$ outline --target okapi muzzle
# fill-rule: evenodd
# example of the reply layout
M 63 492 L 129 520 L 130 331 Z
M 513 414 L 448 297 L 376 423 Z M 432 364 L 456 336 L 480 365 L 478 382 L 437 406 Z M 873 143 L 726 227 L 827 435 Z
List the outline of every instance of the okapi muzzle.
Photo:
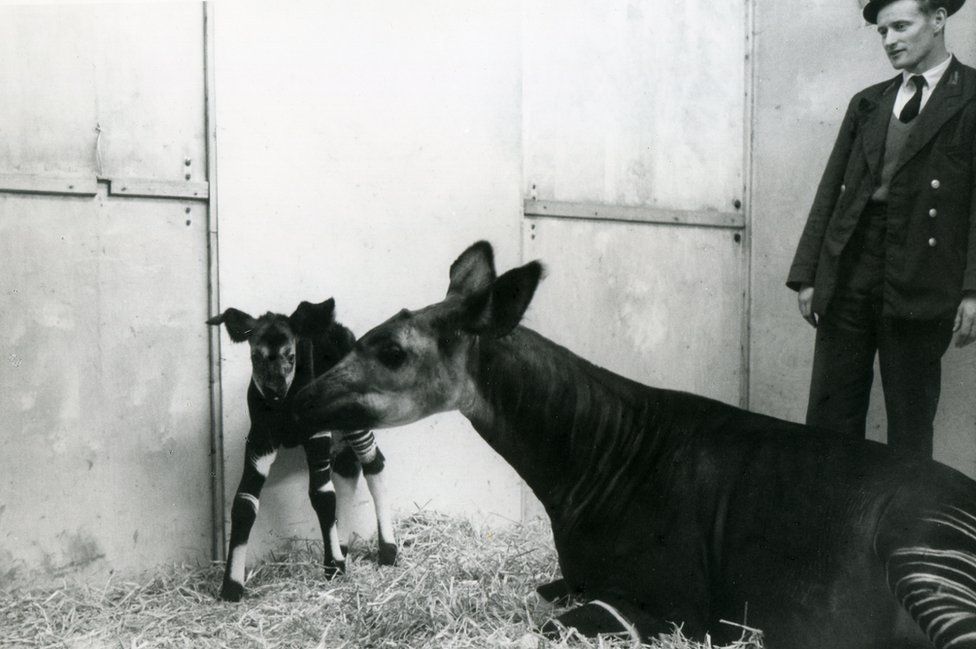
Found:
M 296 411 L 305 425 L 343 430 L 366 427 L 385 428 L 406 425 L 434 413 L 456 409 L 472 387 L 464 364 L 468 347 L 461 340 L 462 336 L 447 324 L 449 310 L 438 308 L 413 312 L 405 309 L 363 336 L 341 362 L 300 391 L 296 400 Z
M 368 397 L 365 393 L 361 381 L 357 380 L 356 373 L 357 358 L 355 350 L 328 372 L 300 390 L 295 399 L 295 412 L 304 425 L 314 428 L 324 428 L 336 430 L 347 430 L 376 427 L 377 416 L 368 406 Z

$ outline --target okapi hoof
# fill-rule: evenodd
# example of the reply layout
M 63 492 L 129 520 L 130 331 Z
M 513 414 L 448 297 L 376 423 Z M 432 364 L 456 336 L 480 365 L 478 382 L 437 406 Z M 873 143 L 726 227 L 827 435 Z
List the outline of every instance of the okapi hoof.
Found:
M 540 597 L 546 601 L 554 604 L 561 605 L 569 602 L 572 596 L 572 593 L 567 583 L 564 579 L 557 579 L 555 581 L 537 586 L 536 591 Z
M 332 580 L 346 573 L 346 563 L 343 559 L 339 561 L 333 560 L 329 561 L 326 561 L 324 565 L 324 575 L 327 580 Z
M 557 639 L 561 637 L 562 628 L 574 628 L 582 635 L 586 637 L 594 637 L 600 634 L 629 634 L 635 642 L 640 642 L 640 638 L 633 626 L 625 623 L 619 613 L 615 614 L 603 606 L 591 602 L 571 610 L 544 624 L 540 630 L 541 634 L 550 639 Z
M 244 592 L 244 586 L 236 582 L 228 580 L 223 583 L 220 593 L 219 598 L 224 601 L 233 602 L 238 602 L 242 599 Z
M 395 543 L 391 543 L 380 541 L 378 551 L 378 563 L 382 566 L 393 566 L 396 562 L 398 551 L 397 545 Z

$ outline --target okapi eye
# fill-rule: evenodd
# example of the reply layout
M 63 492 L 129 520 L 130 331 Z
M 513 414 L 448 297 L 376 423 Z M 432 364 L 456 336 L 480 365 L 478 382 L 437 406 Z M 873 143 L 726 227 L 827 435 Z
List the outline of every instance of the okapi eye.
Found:
M 396 369 L 403 364 L 407 357 L 406 352 L 398 345 L 394 343 L 389 343 L 380 348 L 377 353 L 377 358 L 382 364 L 391 369 Z

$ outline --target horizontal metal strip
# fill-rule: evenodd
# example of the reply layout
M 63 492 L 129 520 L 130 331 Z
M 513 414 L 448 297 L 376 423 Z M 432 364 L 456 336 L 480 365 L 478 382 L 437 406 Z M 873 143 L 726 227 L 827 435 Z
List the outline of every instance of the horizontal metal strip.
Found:
M 64 177 L 35 174 L 0 174 L 0 193 L 10 193 L 52 195 L 70 195 L 92 197 L 98 194 L 98 182 L 108 183 L 108 195 L 115 196 L 208 201 L 209 195 L 209 184 L 205 182 L 189 182 L 126 178 Z
M 524 203 L 524 216 L 529 217 L 544 217 L 605 220 L 722 228 L 741 229 L 745 227 L 745 218 L 740 212 L 696 211 L 672 210 L 647 207 L 612 205 L 607 204 L 549 201 L 526 199 Z
M 11 193 L 34 194 L 93 196 L 97 195 L 97 180 L 93 177 L 57 177 L 35 174 L 0 174 L 0 192 Z
M 115 196 L 143 197 L 148 198 L 168 198 L 206 201 L 209 197 L 209 184 L 205 182 L 188 182 L 145 179 L 119 178 L 110 178 L 109 183 L 109 194 Z

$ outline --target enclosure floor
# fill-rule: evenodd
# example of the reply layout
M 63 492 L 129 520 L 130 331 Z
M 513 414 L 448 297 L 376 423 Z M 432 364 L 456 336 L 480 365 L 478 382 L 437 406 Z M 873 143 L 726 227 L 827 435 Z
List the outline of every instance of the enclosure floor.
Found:
M 428 647 L 465 648 L 510 647 L 518 649 L 630 647 L 625 639 L 609 637 L 589 640 L 568 631 L 558 642 L 544 639 L 534 630 L 561 611 L 542 601 L 534 592 L 535 586 L 556 578 L 558 570 L 548 527 L 541 522 L 498 530 L 476 529 L 468 521 L 424 511 L 397 522 L 402 548 L 397 567 L 377 567 L 375 542 L 354 542 L 346 575 L 328 582 L 321 571 L 322 544 L 293 539 L 252 568 L 244 600 L 235 604 L 216 601 L 223 565 L 160 567 L 131 582 L 114 578 L 101 585 L 69 583 L 46 589 L 13 588 L 0 593 L 0 647 L 133 648 L 143 647 L 316 648 L 330 649 L 386 647 L 414 649 Z M 661 649 L 689 649 L 709 646 L 686 642 L 678 632 L 649 646 Z M 759 644 L 743 642 L 733 647 L 755 649 Z

